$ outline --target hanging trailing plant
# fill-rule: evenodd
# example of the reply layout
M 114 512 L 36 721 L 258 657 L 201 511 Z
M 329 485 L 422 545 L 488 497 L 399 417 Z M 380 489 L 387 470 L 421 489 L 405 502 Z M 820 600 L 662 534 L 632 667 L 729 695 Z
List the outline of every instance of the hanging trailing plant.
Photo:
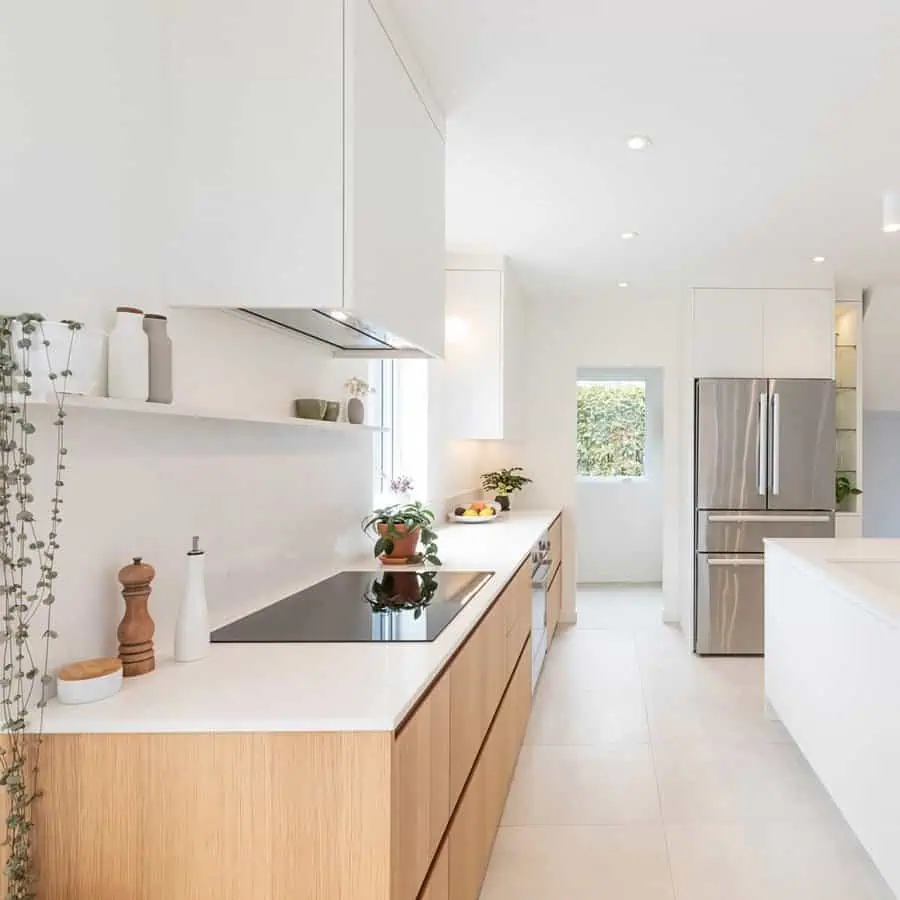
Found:
M 56 635 L 51 626 L 57 576 L 56 563 L 65 469 L 64 404 L 73 344 L 80 323 L 68 323 L 68 349 L 54 346 L 52 355 L 42 327 L 43 317 L 37 314 L 24 314 L 14 317 L 0 316 L 0 563 L 2 570 L 0 589 L 2 668 L 0 675 L 0 717 L 4 734 L 0 740 L 0 783 L 6 790 L 5 872 L 7 900 L 28 900 L 35 897 L 32 859 L 33 803 L 38 795 L 39 752 L 47 690 L 52 680 L 49 671 L 49 647 Z M 33 470 L 37 427 L 32 420 L 32 360 L 41 363 L 42 378 L 50 379 L 56 462 L 53 482 L 49 485 L 50 509 L 49 524 L 37 516 Z M 61 371 L 53 371 L 53 357 L 67 360 Z

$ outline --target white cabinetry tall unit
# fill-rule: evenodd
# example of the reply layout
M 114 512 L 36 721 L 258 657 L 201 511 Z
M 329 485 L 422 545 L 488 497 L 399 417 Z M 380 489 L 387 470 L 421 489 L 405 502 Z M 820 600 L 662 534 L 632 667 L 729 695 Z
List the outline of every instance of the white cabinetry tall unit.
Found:
M 172 306 L 344 309 L 363 321 L 371 321 L 434 355 L 443 354 L 444 302 L 444 123 L 384 0 L 182 0 L 171 6 L 169 82 L 171 89 L 171 175 L 167 193 L 168 215 L 165 287 Z
M 504 258 L 467 255 L 452 255 L 447 259 L 446 288 L 447 339 L 445 359 L 446 385 L 444 415 L 447 426 L 447 436 L 456 439 L 519 439 L 522 429 L 523 319 L 521 302 Z
M 775 290 L 697 289 L 693 295 L 693 373 L 695 377 L 833 378 L 834 374 L 834 294 L 827 290 Z

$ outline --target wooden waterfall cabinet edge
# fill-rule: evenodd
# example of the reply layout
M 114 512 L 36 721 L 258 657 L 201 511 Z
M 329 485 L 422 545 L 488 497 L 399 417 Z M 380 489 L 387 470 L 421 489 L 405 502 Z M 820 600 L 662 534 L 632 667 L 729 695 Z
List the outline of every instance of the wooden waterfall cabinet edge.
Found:
M 119 734 L 47 734 L 43 738 L 41 784 L 44 795 L 35 804 L 35 857 L 39 896 L 62 900 L 207 900 L 245 900 L 252 897 L 280 900 L 415 900 L 423 882 L 441 863 L 441 852 L 456 805 L 449 795 L 450 670 L 464 648 L 479 635 L 494 635 L 495 657 L 486 697 L 495 691 L 472 767 L 477 766 L 514 682 L 527 668 L 530 710 L 530 654 L 523 655 L 531 636 L 508 604 L 530 602 L 530 560 L 525 560 L 395 732 Z M 514 657 L 509 628 L 518 624 L 523 641 Z M 429 893 L 442 900 L 438 875 Z M 399 871 L 406 859 L 412 840 L 411 868 Z M 473 775 L 470 768 L 460 792 L 464 794 Z M 504 774 L 503 798 L 511 771 Z

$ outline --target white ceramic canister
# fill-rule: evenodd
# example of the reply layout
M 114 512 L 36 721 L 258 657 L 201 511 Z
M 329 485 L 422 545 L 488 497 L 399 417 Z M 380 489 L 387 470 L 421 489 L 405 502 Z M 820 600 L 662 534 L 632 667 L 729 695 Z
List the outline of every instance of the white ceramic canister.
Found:
M 143 311 L 137 308 L 121 306 L 116 308 L 116 323 L 109 336 L 108 394 L 111 398 L 140 401 L 147 401 L 149 393 L 149 347 L 148 338 L 143 328 Z
M 167 317 L 156 314 L 145 314 L 143 323 L 143 327 L 149 342 L 149 402 L 171 404 L 173 401 L 172 342 L 167 331 Z

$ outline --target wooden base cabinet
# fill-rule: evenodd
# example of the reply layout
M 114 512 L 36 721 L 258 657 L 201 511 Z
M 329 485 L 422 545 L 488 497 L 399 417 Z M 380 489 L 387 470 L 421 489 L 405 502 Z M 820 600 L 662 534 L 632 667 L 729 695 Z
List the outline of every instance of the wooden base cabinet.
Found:
M 388 900 L 475 900 L 480 888 L 528 718 L 531 703 L 530 562 L 510 582 L 412 712 L 395 732 L 131 734 L 45 735 L 42 753 L 42 797 L 35 805 L 37 896 L 54 900 Z
M 560 564 L 551 580 L 547 593 L 547 637 L 548 649 L 553 638 L 560 619 L 562 600 L 562 567 Z
M 477 900 L 486 870 L 497 829 L 501 819 L 510 783 L 530 711 L 531 693 L 531 646 L 529 640 L 523 651 L 508 689 L 461 798 L 447 836 L 449 852 L 449 900 Z

